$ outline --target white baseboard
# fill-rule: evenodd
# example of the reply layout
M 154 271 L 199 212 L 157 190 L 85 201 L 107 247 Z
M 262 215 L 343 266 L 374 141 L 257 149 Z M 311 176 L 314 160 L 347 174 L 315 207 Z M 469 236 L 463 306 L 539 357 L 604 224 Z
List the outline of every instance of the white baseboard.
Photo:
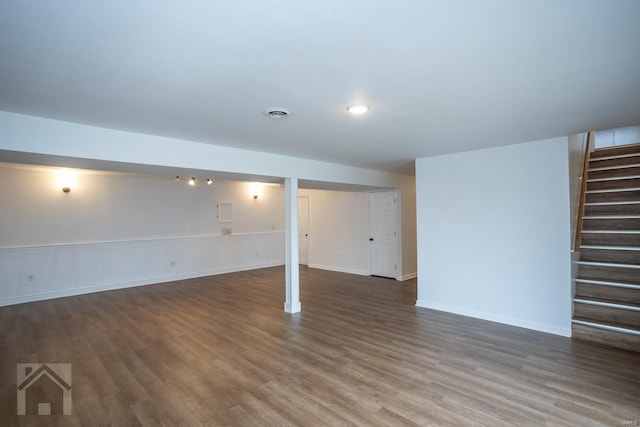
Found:
M 352 269 L 340 267 L 323 265 L 315 264 L 308 264 L 308 267 L 311 268 L 326 270 L 345 273 L 359 275 L 368 276 L 370 275 L 368 271 L 357 269 Z
M 0 299 L 0 307 L 5 306 L 46 300 L 84 294 L 114 290 L 134 287 L 152 285 L 188 279 L 222 274 L 243 271 L 280 266 L 284 265 L 281 261 L 274 263 L 264 263 L 234 267 L 182 274 L 162 276 L 133 281 L 110 283 L 67 289 L 58 290 L 28 295 Z
M 403 275 L 395 280 L 404 281 L 412 279 L 417 278 L 417 272 L 413 272 L 415 273 L 411 273 Z
M 459 307 L 434 303 L 422 300 L 416 300 L 416 306 L 475 318 L 504 324 L 519 327 L 566 337 L 571 337 L 572 333 L 570 325 L 566 328 L 533 322 L 526 320 L 503 316 L 485 312 L 477 311 Z

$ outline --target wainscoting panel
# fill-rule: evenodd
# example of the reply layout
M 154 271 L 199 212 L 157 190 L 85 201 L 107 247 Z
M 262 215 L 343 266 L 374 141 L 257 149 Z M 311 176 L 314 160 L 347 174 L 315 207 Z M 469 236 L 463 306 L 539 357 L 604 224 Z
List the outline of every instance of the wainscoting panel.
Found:
M 92 292 L 171 281 L 176 280 L 279 265 L 284 264 L 285 240 L 284 232 L 266 232 L 229 235 L 213 235 L 122 241 L 99 242 L 0 248 L 0 306 Z

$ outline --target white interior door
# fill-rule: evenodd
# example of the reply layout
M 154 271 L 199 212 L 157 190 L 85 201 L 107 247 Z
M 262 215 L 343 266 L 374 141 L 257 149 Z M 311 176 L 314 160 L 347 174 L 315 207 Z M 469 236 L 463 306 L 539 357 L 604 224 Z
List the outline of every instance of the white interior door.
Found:
M 370 236 L 369 240 L 370 268 L 370 273 L 373 275 L 392 278 L 396 278 L 397 274 L 398 250 L 398 219 L 399 215 L 398 210 L 398 200 L 396 191 L 385 191 L 381 192 L 371 192 L 369 197 L 370 207 Z
M 298 196 L 298 236 L 299 260 L 299 264 L 308 265 L 308 249 L 309 227 L 309 195 Z

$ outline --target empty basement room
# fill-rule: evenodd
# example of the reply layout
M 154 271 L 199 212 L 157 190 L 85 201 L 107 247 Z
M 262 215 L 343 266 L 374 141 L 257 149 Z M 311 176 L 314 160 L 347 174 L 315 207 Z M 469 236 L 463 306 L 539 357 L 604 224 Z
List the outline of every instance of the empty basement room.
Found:
M 637 0 L 352 2 L 247 1 L 243 2 L 59 1 L 52 3 L 5 0 L 0 11 L 0 425 L 145 426 L 524 425 L 634 426 L 640 424 L 640 195 L 640 49 L 640 4 Z

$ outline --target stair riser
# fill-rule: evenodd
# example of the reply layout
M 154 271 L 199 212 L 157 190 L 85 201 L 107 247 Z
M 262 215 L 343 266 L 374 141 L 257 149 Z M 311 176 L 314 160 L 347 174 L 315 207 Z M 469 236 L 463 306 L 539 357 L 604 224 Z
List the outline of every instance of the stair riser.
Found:
M 582 233 L 581 238 L 581 245 L 591 245 L 596 246 L 601 245 L 608 246 L 606 245 L 615 246 L 640 246 L 640 234 L 619 234 L 597 233 Z
M 626 191 L 599 193 L 587 193 L 585 199 L 586 203 L 618 202 L 640 202 L 640 190 L 632 190 L 630 191 Z
M 640 269 L 634 268 L 600 266 L 587 265 L 578 265 L 578 271 L 577 278 L 582 279 L 596 280 L 612 282 L 616 282 L 634 284 L 640 284 Z
M 585 261 L 609 263 L 633 264 L 640 265 L 640 250 L 612 250 L 590 249 L 580 249 L 580 260 Z M 638 270 L 638 275 L 640 275 L 640 270 Z
M 572 324 L 572 336 L 575 338 L 588 341 L 595 342 L 602 344 L 634 351 L 640 351 L 640 336 L 627 334 L 619 332 L 603 330 L 584 325 L 576 324 Z
M 595 159 L 605 157 L 611 157 L 623 155 L 636 154 L 640 153 L 640 144 L 628 144 L 630 145 L 612 147 L 595 150 L 591 153 L 590 158 Z
M 583 230 L 623 230 L 640 231 L 640 218 L 629 218 L 607 219 L 599 219 L 585 218 L 583 221 Z
M 640 203 L 633 203 L 635 204 L 613 205 L 605 205 L 585 206 L 584 215 L 587 216 L 599 216 L 622 215 L 633 215 L 640 216 Z
M 616 158 L 604 159 L 592 159 L 589 164 L 590 169 L 598 168 L 619 166 L 628 165 L 640 165 L 640 155 L 635 155 L 631 156 L 621 157 Z
M 587 191 L 602 190 L 620 189 L 633 188 L 640 188 L 640 178 L 631 178 L 627 179 L 613 180 L 602 181 L 598 181 L 588 182 L 587 187 Z
M 594 179 L 613 178 L 629 177 L 636 176 L 640 176 L 640 167 L 624 167 L 626 168 L 589 171 L 588 172 L 588 180 Z
M 601 322 L 610 323 L 614 323 L 623 327 L 635 330 L 640 330 L 640 312 L 636 311 L 610 307 L 599 306 L 575 302 L 574 305 L 574 316 L 596 323 Z
M 576 285 L 576 298 L 590 298 L 605 299 L 612 302 L 621 303 L 640 304 L 640 289 L 635 289 L 591 284 L 581 283 L 577 282 Z

